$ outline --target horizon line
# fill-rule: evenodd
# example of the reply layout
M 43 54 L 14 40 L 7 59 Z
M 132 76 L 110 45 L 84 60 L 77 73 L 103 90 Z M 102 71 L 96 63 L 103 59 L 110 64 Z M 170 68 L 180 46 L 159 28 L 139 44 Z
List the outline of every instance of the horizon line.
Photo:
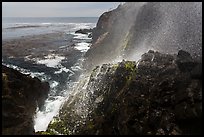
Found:
M 54 16 L 53 17 L 55 17 L 55 18 L 63 18 L 63 17 L 98 17 L 98 16 L 61 16 L 61 17 L 58 16 L 58 17 Z M 10 16 L 8 16 L 6 18 L 19 18 L 19 17 L 10 17 Z M 45 16 L 44 17 L 38 17 L 38 18 L 45 18 L 45 17 L 48 18 L 48 17 Z M 37 16 L 36 17 L 28 17 L 28 18 L 36 18 Z M 3 16 L 2 16 L 3 17 Z M 4 17 L 5 17 L 5 16 Z M 26 16 L 27 17 L 27 16 Z M 51 18 L 52 18 L 52 17 Z

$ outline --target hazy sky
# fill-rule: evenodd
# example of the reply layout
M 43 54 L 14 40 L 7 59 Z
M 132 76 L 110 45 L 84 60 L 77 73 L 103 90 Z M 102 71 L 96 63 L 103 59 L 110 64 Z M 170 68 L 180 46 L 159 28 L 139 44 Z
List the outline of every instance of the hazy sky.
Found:
M 119 4 L 119 2 L 3 2 L 2 5 L 2 13 L 3 17 L 99 17 L 103 12 L 108 11 L 111 7 L 111 9 L 116 8 Z

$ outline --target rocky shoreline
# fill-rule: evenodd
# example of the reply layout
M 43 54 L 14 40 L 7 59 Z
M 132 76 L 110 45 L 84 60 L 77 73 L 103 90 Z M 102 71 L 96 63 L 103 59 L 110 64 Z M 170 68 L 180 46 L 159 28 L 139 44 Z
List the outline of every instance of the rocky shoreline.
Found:
M 68 81 L 75 81 L 80 73 L 79 70 L 71 71 L 71 68 L 81 59 L 84 53 L 79 50 L 75 48 L 77 42 L 83 41 L 80 39 L 73 39 L 74 35 L 70 34 L 60 33 L 48 33 L 50 34 L 45 34 L 29 36 L 22 37 L 14 39 L 3 40 L 2 45 L 2 64 L 7 65 L 1 67 L 6 71 L 1 73 L 9 78 L 14 74 L 19 71 L 25 74 L 33 76 L 37 75 L 41 80 L 49 82 L 52 92 L 55 90 L 52 94 L 61 95 L 57 92 L 64 91 L 67 87 Z M 31 112 L 25 113 L 23 108 L 23 112 L 19 112 L 16 117 L 22 118 L 21 114 L 22 115 L 26 115 L 21 121 L 20 125 L 14 122 L 11 127 L 2 128 L 3 130 L 3 134 L 34 134 L 34 129 L 33 118 L 36 113 L 36 108 L 39 107 L 39 110 L 44 110 L 45 108 L 42 104 L 47 98 L 49 92 L 44 91 L 45 95 L 37 92 L 41 99 L 41 104 L 31 104 L 34 106 L 30 106 Z M 11 85 L 10 89 L 14 92 L 16 87 L 12 85 L 21 86 L 22 90 L 28 90 L 27 92 L 35 90 L 39 85 L 40 91 L 44 89 L 38 84 L 41 83 L 39 79 L 35 78 L 38 82 L 32 84 L 27 82 L 32 82 L 31 77 L 26 80 L 24 75 L 19 73 L 17 78 L 13 78 Z M 54 63 L 46 59 L 49 57 L 56 65 L 60 65 L 65 70 L 60 70 L 56 67 L 48 66 L 53 64 Z M 4 124 L 9 123 L 12 119 L 9 114 L 7 118 L 3 117 L 1 118 L 4 119 Z M 17 110 L 19 105 L 23 107 L 23 104 L 16 104 L 18 105 L 10 106 L 9 109 Z M 47 61 L 51 64 L 40 64 L 37 62 L 38 60 Z M 57 83 L 59 86 L 53 88 L 53 81 Z M 31 103 L 28 99 L 26 102 L 26 98 L 23 98 L 24 103 Z M 3 114 L 7 115 L 7 109 L 3 110 Z M 7 71 L 12 73 L 11 74 L 5 75 Z M 14 112 L 8 109 L 8 113 L 13 113 Z M 28 87 L 34 88 L 29 90 Z M 19 98 L 17 95 L 16 97 L 18 100 Z M 26 92 L 21 94 L 27 94 Z M 26 129 L 22 129 L 23 126 Z M 61 64 L 56 64 L 58 62 Z M 15 96 L 14 94 L 10 96 Z M 38 86 L 35 88 L 32 87 Z M 84 42 L 87 40 L 83 40 Z M 14 70 L 10 68 L 16 69 Z M 3 91 L 5 90 L 3 87 Z M 62 94 L 66 93 L 61 93 Z
M 32 72 L 41 73 L 43 73 L 48 76 L 51 76 L 53 80 L 58 81 L 60 81 L 61 87 L 63 87 L 67 78 L 70 74 L 70 72 L 59 74 L 55 74 L 55 72 L 59 69 L 51 67 L 48 67 L 44 64 L 40 64 L 36 63 L 36 60 L 44 60 L 48 55 L 52 55 L 53 57 L 57 56 L 61 56 L 66 59 L 62 59 L 62 65 L 67 68 L 71 68 L 82 56 L 82 53 L 78 50 L 74 48 L 75 46 L 76 41 L 73 41 L 73 35 L 71 35 L 63 33 L 48 33 L 50 34 L 45 34 L 29 36 L 14 39 L 4 40 L 3 39 L 2 46 L 2 63 L 9 65 L 19 66 L 17 67 L 23 68 Z
M 2 134 L 5 135 L 26 135 L 33 134 L 35 133 L 34 128 L 33 117 L 36 112 L 37 106 L 40 108 L 43 106 L 44 102 L 47 97 L 49 90 L 49 84 L 46 82 L 42 82 L 37 78 L 32 78 L 29 76 L 22 74 L 19 72 L 15 70 L 2 65 L 2 119 Z

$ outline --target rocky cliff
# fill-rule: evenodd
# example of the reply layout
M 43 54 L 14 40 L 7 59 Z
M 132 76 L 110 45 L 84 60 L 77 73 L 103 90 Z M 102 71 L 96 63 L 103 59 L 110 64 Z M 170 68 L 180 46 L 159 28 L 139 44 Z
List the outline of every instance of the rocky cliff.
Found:
M 176 55 L 164 54 L 150 50 L 149 52 L 143 54 L 138 62 L 132 61 L 123 61 L 116 64 L 104 64 L 95 68 L 88 79 L 87 83 L 85 82 L 78 88 L 79 92 L 75 92 L 74 96 L 70 95 L 66 102 L 60 111 L 59 116 L 54 119 L 50 124 L 46 133 L 59 134 L 86 134 L 131 135 L 168 135 L 191 134 L 201 134 L 202 130 L 201 126 L 202 112 L 202 64 L 194 61 L 189 53 L 181 50 Z
M 91 70 L 97 65 L 101 65 L 104 63 L 110 63 L 120 61 L 123 59 L 130 60 L 138 60 L 142 54 L 146 52 L 151 49 L 164 53 L 168 53 L 175 54 L 181 49 L 186 51 L 190 53 L 192 57 L 202 61 L 202 3 L 196 2 L 181 2 L 177 3 L 173 2 L 128 2 L 124 4 L 119 6 L 115 10 L 103 13 L 100 17 L 98 21 L 97 25 L 93 33 L 93 43 L 92 48 L 88 51 L 86 55 L 87 59 L 86 64 L 86 69 Z
M 49 91 L 49 84 L 46 82 L 42 82 L 37 78 L 32 78 L 17 71 L 2 65 L 2 134 L 5 135 L 25 135 L 34 134 L 33 116 L 34 116 L 37 106 L 42 107 L 43 103 L 47 96 Z
M 114 10 L 106 12 L 100 16 L 96 27 L 93 31 L 93 41 L 92 46 L 86 54 L 86 60 L 84 66 L 86 70 L 80 78 L 77 85 L 70 94 L 61 109 L 59 113 L 51 122 L 46 132 L 42 132 L 39 134 L 88 134 L 99 135 L 103 134 L 114 135 L 169 135 L 192 134 L 201 134 L 202 104 L 202 27 L 202 3 L 170 3 L 150 2 L 135 3 L 127 3 L 120 5 Z

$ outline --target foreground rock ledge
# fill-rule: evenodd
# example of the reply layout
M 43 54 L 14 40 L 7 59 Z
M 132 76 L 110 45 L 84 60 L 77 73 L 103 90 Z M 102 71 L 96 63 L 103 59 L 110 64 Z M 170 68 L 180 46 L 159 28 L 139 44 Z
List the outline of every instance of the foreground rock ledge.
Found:
M 116 64 L 105 64 L 100 67 L 98 65 L 92 72 L 85 90 L 82 90 L 75 94 L 75 96 L 69 98 L 62 108 L 58 117 L 54 118 L 49 125 L 48 130 L 41 134 L 95 134 L 122 135 L 168 135 L 191 134 L 201 134 L 202 100 L 202 64 L 194 61 L 191 57 L 189 53 L 181 50 L 175 55 L 164 54 L 150 50 L 149 52 L 142 55 L 138 63 L 131 61 L 123 61 Z
M 49 89 L 49 84 L 46 82 L 42 82 L 37 78 L 32 78 L 29 76 L 23 74 L 15 70 L 2 65 L 2 134 L 5 135 L 27 135 L 34 134 L 33 116 L 34 116 L 37 106 L 41 107 L 44 103 L 44 101 L 47 97 Z

